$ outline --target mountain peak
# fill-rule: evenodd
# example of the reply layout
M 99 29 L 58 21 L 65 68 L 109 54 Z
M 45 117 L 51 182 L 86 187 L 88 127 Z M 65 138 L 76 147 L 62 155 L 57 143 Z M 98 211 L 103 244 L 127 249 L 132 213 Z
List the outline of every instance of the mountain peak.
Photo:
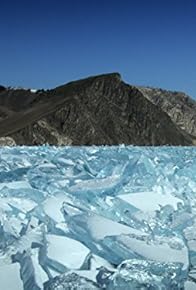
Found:
M 148 90 L 144 88 L 126 84 L 122 81 L 120 73 L 115 73 L 102 74 L 71 82 L 48 91 L 40 90 L 35 93 L 29 90 L 4 90 L 0 91 L 0 137 L 9 137 L 13 139 L 16 144 L 34 145 L 47 143 L 57 145 L 101 145 L 105 144 L 110 145 L 124 144 L 145 145 L 194 145 L 196 138 L 196 127 L 195 102 L 183 97 L 179 97 L 179 93 L 153 89 Z

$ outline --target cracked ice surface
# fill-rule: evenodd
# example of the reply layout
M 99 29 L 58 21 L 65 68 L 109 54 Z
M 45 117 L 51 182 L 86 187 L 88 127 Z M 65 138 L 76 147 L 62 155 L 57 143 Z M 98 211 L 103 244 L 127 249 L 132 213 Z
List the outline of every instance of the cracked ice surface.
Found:
M 24 147 L 0 147 L 0 288 L 5 290 L 76 289 L 179 289 L 196 290 L 196 149 L 189 147 L 134 147 L 130 146 L 106 147 Z

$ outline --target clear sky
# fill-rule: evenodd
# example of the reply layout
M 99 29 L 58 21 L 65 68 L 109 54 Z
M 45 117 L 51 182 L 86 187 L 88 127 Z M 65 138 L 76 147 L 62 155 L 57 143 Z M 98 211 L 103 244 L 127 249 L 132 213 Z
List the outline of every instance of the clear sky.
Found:
M 0 0 L 0 84 L 36 88 L 51 88 L 75 79 L 108 72 L 120 72 L 124 80 L 132 84 L 145 85 L 184 91 L 196 98 L 196 0 L 190 0 Z

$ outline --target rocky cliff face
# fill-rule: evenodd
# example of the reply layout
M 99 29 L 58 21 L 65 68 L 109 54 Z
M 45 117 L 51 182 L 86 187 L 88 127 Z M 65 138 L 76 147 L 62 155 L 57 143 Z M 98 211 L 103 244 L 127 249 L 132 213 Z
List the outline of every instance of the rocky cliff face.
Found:
M 102 75 L 70 83 L 52 90 L 44 91 L 40 91 L 33 93 L 29 90 L 14 90 L 6 89 L 0 90 L 0 137 L 10 137 L 17 144 L 35 145 L 47 143 L 58 145 L 90 145 L 94 144 L 98 145 L 105 144 L 111 145 L 116 144 L 155 145 L 192 145 L 196 139 L 195 112 L 195 102 L 189 99 L 178 98 L 178 94 L 169 92 L 162 94 L 160 90 L 135 87 L 124 83 L 118 73 Z M 189 121 L 193 118 L 190 126 Z
M 183 130 L 187 132 L 191 135 L 196 139 L 196 102 L 184 93 L 180 92 L 173 92 L 160 89 L 146 88 L 140 87 L 139 89 L 145 97 L 168 114 L 173 122 Z

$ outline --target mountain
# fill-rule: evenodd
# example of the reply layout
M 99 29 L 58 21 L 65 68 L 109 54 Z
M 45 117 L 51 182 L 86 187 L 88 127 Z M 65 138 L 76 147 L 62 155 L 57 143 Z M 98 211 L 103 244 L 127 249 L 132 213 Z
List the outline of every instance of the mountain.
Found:
M 144 87 L 140 87 L 127 84 L 121 80 L 120 74 L 116 73 L 108 74 L 91 77 L 77 81 L 71 82 L 65 85 L 57 87 L 51 90 L 39 90 L 35 92 L 30 90 L 6 88 L 0 85 L 0 144 L 5 144 L 10 143 L 16 144 L 35 145 L 47 143 L 57 145 L 110 145 L 119 144 L 150 145 L 192 145 L 196 144 L 196 102 L 183 93 L 173 92 L 163 90 Z
M 141 87 L 140 90 L 146 98 L 159 107 L 166 113 L 167 113 L 173 122 L 183 130 L 187 132 L 188 134 L 192 135 L 193 138 L 196 138 L 196 102 L 187 95 L 185 93 L 179 92 L 175 92 L 167 91 L 162 89 L 144 88 Z

